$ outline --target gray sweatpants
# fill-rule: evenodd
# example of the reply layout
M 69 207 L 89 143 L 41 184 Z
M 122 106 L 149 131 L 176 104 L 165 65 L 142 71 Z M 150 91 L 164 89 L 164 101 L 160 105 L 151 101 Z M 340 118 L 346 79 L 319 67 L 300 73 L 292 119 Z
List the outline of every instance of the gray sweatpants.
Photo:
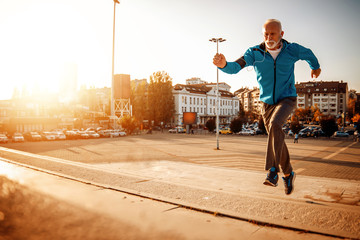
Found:
M 282 99 L 278 104 L 270 105 L 263 102 L 261 113 L 263 117 L 265 127 L 268 133 L 268 140 L 266 158 L 265 170 L 269 170 L 271 167 L 275 167 L 278 173 L 280 171 L 279 164 L 284 174 L 290 174 L 293 170 L 290 162 L 290 158 L 288 150 L 284 140 L 285 138 L 285 134 L 282 129 L 283 124 L 285 123 L 291 113 L 292 113 L 296 106 L 296 98 L 294 97 Z

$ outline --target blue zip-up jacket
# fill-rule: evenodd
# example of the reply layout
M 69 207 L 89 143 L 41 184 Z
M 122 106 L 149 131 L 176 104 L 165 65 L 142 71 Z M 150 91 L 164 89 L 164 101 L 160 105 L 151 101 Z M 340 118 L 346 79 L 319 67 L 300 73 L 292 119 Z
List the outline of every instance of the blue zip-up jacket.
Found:
M 311 69 L 315 70 L 321 67 L 320 66 L 317 59 L 311 50 L 296 43 L 290 43 L 285 40 L 282 40 L 282 49 L 276 59 L 274 60 L 270 53 L 266 51 L 265 43 L 249 48 L 242 57 L 234 62 L 228 62 L 224 68 L 218 68 L 227 74 L 236 74 L 242 69 L 248 66 L 253 66 L 255 70 L 260 90 L 260 101 L 272 105 L 287 97 L 297 97 L 295 85 L 294 70 L 294 64 L 299 60 L 304 60 L 308 62 Z

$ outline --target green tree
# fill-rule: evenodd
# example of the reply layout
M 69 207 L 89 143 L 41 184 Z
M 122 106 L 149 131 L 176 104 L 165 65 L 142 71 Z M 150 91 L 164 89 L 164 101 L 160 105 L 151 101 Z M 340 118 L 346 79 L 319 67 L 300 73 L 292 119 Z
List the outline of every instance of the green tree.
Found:
M 230 124 L 230 128 L 233 133 L 236 133 L 241 131 L 242 130 L 243 120 L 242 118 L 238 117 L 234 119 L 233 119 Z
M 147 86 L 146 82 L 142 82 L 137 86 L 133 85 L 132 87 L 131 94 L 132 112 L 134 117 L 142 123 L 144 119 L 148 119 L 148 109 L 147 100 L 148 102 L 147 95 L 148 97 L 147 90 Z
M 322 131 L 325 133 L 325 136 L 329 137 L 333 135 L 335 131 L 339 130 L 335 119 L 331 117 L 328 118 L 325 118 L 321 119 L 320 123 Z
M 166 72 L 162 71 L 154 72 L 150 77 L 150 82 L 148 90 L 148 106 L 149 120 L 153 120 L 156 126 L 161 122 L 165 124 L 170 123 L 174 116 L 175 110 L 175 106 L 173 94 L 172 80 L 170 76 Z
M 206 123 L 205 125 L 208 129 L 209 132 L 213 132 L 216 127 L 216 124 L 215 119 L 209 119 Z
M 129 135 L 131 135 L 134 130 L 138 127 L 138 124 L 135 118 L 130 116 L 131 115 L 125 115 L 118 121 L 120 121 L 120 125 L 126 130 Z

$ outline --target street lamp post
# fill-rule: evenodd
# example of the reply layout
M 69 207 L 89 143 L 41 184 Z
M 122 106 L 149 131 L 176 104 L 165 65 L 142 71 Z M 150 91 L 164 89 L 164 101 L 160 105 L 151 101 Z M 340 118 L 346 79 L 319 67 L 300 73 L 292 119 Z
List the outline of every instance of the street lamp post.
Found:
M 217 67 L 217 76 L 216 99 L 216 132 L 217 150 L 221 149 L 219 147 L 219 70 Z M 226 39 L 220 38 L 211 38 L 213 39 L 209 39 L 209 41 L 214 42 L 216 42 L 217 46 L 217 54 L 218 52 L 218 43 L 226 41 Z
M 117 4 L 121 3 L 117 0 L 113 0 L 114 2 L 114 8 L 113 25 L 113 38 L 112 55 L 112 79 L 111 102 L 111 116 L 113 117 L 115 116 L 114 101 L 114 58 L 115 40 L 115 22 L 116 4 L 119 3 Z

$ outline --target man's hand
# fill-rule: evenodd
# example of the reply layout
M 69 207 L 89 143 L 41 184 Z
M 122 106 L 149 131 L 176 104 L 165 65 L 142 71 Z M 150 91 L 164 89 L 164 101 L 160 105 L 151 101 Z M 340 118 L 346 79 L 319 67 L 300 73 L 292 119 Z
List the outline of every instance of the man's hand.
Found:
M 217 53 L 214 57 L 213 60 L 213 64 L 220 68 L 224 68 L 226 65 L 226 60 L 224 55 L 222 54 Z
M 320 67 L 319 69 L 313 70 L 311 71 L 311 75 L 312 79 L 316 78 L 320 75 L 321 71 Z

